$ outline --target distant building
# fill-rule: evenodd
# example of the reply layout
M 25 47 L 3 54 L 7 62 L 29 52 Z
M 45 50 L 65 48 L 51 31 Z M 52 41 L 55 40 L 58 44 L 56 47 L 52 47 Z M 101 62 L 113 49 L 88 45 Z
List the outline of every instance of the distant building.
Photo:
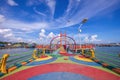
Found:
M 1 49 L 3 47 L 5 47 L 5 44 L 0 44 Z
M 35 48 L 36 47 L 36 43 L 33 43 L 26 45 L 26 48 Z

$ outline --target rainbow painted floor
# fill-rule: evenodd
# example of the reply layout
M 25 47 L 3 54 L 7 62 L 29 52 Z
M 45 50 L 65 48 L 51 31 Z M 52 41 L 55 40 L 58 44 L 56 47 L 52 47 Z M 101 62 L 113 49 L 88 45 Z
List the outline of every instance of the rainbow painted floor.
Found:
M 38 59 L 33 62 L 26 64 L 28 65 L 23 66 L 20 68 L 4 76 L 3 76 L 1 80 L 120 80 L 120 75 L 117 74 L 105 68 L 89 59 L 82 56 L 73 56 L 69 57 L 67 56 L 57 57 L 53 57 L 49 56 L 48 58 Z

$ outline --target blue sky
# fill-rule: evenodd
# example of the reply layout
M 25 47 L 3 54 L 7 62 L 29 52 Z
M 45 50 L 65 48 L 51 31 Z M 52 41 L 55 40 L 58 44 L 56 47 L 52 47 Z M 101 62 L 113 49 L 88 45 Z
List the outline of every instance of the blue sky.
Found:
M 120 36 L 119 38 L 120 30 L 120 5 L 119 7 L 120 1 L 118 0 L 70 0 L 0 0 L 0 41 L 4 41 L 21 42 L 29 42 L 44 43 L 48 43 L 53 37 L 58 36 L 60 32 L 66 32 L 68 36 L 69 36 L 73 37 L 76 41 L 77 43 L 81 42 L 82 43 L 103 43 L 116 42 L 120 42 Z M 79 27 L 81 22 L 85 17 L 89 20 L 84 24 L 83 24 L 81 28 L 82 31 L 79 35 L 78 28 Z

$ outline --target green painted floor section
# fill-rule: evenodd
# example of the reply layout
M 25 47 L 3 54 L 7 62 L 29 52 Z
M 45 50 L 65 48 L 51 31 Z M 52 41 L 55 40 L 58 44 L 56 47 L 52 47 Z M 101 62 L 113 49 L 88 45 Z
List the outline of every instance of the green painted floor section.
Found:
M 59 58 L 55 61 L 51 62 L 52 63 L 73 63 L 71 64 L 76 63 L 70 60 L 69 59 L 69 58 L 70 57 L 64 56 L 62 57 L 57 57 Z M 65 60 L 64 60 L 65 58 L 68 59 L 69 60 Z

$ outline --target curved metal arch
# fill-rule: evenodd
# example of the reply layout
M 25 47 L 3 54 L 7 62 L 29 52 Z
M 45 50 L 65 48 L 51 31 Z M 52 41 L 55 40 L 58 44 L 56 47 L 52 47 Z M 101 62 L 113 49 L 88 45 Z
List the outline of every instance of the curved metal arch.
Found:
M 70 46 L 71 45 L 68 40 L 66 42 L 69 44 L 66 44 Z M 58 44 L 60 41 L 61 40 L 57 41 L 57 46 Z M 64 39 L 63 41 L 65 41 Z M 73 46 L 74 48 L 74 45 Z
M 56 42 L 58 43 L 57 44 L 61 41 L 60 40 Z M 69 45 L 69 41 L 65 41 L 67 42 L 68 42 Z M 64 41 L 66 40 L 62 40 Z
M 59 40 L 57 41 L 56 42 L 56 43 L 57 48 L 60 41 L 61 40 Z M 69 41 L 66 41 L 68 43 L 69 45 Z M 62 40 L 64 41 L 66 40 Z M 50 45 L 52 46 L 54 45 Z M 52 48 L 53 48 L 54 47 L 52 47 Z
M 52 43 L 54 39 L 61 37 L 62 36 L 57 36 L 53 38 L 50 42 L 50 49 L 52 44 Z M 76 49 L 76 43 L 74 39 L 68 36 L 65 36 L 68 38 L 73 40 L 75 47 L 75 51 Z

